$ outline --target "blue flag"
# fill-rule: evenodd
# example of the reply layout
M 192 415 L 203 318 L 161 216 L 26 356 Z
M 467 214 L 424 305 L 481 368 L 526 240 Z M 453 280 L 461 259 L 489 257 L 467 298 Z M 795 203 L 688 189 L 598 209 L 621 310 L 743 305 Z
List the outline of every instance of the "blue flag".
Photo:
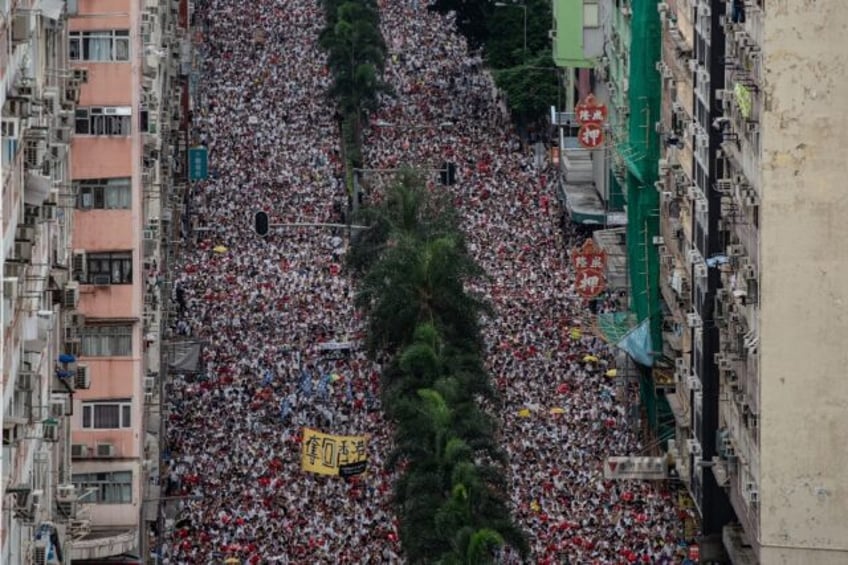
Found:
M 273 376 L 271 371 L 266 371 L 266 372 L 263 378 L 263 383 L 262 381 L 263 386 L 267 387 L 271 385 L 273 381 Z

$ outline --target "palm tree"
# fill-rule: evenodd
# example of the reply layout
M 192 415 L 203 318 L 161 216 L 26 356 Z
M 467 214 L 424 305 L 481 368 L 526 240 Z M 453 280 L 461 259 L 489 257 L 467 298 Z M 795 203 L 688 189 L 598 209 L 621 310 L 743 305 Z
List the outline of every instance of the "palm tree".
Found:
M 333 0 L 324 4 L 327 15 L 327 25 L 319 37 L 319 45 L 328 52 L 327 64 L 333 74 L 333 80 L 328 95 L 337 102 L 340 112 L 346 119 L 346 141 L 349 153 L 353 153 L 357 162 L 361 140 L 362 122 L 370 112 L 376 110 L 379 94 L 390 92 L 388 85 L 379 78 L 385 66 L 386 46 L 379 27 L 379 15 L 374 2 L 349 1 L 341 2 Z
M 451 555 L 465 555 L 475 532 L 483 528 L 495 530 L 521 552 L 527 552 L 527 543 L 522 533 L 511 522 L 506 502 L 502 495 L 506 490 L 502 471 L 482 462 L 479 452 L 454 432 L 459 411 L 453 409 L 437 390 L 421 389 L 416 399 L 404 398 L 397 401 L 395 448 L 387 461 L 391 467 L 402 461 L 407 469 L 395 485 L 395 501 L 399 509 L 400 531 L 405 550 L 412 563 L 432 561 L 433 555 L 445 553 L 446 547 Z M 471 553 L 479 554 L 479 544 Z
M 359 275 L 364 274 L 386 249 L 405 237 L 411 237 L 423 240 L 449 234 L 460 235 L 458 215 L 446 195 L 428 192 L 424 181 L 419 172 L 412 168 L 405 168 L 399 172 L 386 194 L 377 204 L 360 209 L 356 219 L 356 223 L 368 225 L 369 229 L 359 235 L 348 256 L 348 265 Z

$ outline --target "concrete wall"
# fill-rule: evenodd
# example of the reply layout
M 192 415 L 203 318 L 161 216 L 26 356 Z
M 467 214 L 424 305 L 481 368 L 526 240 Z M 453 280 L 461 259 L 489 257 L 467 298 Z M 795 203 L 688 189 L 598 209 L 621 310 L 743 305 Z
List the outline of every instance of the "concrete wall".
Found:
M 766 3 L 763 55 L 765 105 L 762 120 L 761 294 L 761 464 L 760 491 L 761 562 L 767 564 L 843 564 L 848 562 L 848 451 L 844 448 L 848 433 L 848 346 L 848 221 L 848 195 L 845 190 L 845 166 L 848 159 L 848 48 L 848 3 L 843 0 L 796 1 L 774 0 Z

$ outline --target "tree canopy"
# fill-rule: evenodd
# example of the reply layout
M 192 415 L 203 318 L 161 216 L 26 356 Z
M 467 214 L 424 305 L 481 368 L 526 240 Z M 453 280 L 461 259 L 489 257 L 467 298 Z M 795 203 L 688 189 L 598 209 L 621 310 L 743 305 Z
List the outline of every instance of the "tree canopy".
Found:
M 411 171 L 405 171 L 382 201 L 362 210 L 360 222 L 372 226 L 354 244 L 347 262 L 357 275 L 357 304 L 366 315 L 370 353 L 383 359 L 382 386 L 383 410 L 394 425 L 394 448 L 386 463 L 400 473 L 393 492 L 403 549 L 410 563 L 477 564 L 493 563 L 500 548 L 508 546 L 525 556 L 529 550 L 527 541 L 510 516 L 503 466 L 505 457 L 498 444 L 495 420 L 482 407 L 498 402 L 482 362 L 479 316 L 490 309 L 485 302 L 467 290 L 471 281 L 484 275 L 466 248 L 453 208 L 437 195 L 427 190 L 422 179 Z
M 455 12 L 458 29 L 464 36 L 472 49 L 481 48 L 487 65 L 491 68 L 497 85 L 506 94 L 508 106 L 514 118 L 519 125 L 531 124 L 545 117 L 550 106 L 556 104 L 559 90 L 558 76 L 552 60 L 552 47 L 549 33 L 553 25 L 552 10 L 549 0 L 506 0 L 496 3 L 490 0 L 438 0 L 431 6 L 434 10 L 444 13 Z

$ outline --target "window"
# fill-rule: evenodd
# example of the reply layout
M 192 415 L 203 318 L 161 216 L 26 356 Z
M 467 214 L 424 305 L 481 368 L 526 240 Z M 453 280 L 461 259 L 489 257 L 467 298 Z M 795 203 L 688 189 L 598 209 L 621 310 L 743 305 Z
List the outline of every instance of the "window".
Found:
M 88 135 L 128 136 L 131 132 L 131 107 L 92 107 L 90 108 L 78 108 L 75 112 L 75 133 L 79 134 Z
M 83 402 L 83 429 L 125 429 L 131 427 L 131 400 L 127 400 Z
M 124 178 L 98 179 L 87 179 L 76 182 L 76 192 L 78 196 L 77 207 L 81 209 L 131 209 L 131 185 L 129 176 Z
M 91 357 L 109 357 L 130 356 L 132 352 L 132 338 L 133 328 L 132 324 L 98 325 L 86 325 L 80 330 L 81 348 L 81 355 Z
M 106 31 L 78 31 L 69 33 L 69 59 L 73 61 L 95 61 L 99 62 L 120 61 L 129 61 L 129 30 L 108 30 Z
M 2 119 L 2 130 L 0 130 L 0 137 L 2 137 L 2 165 L 7 166 L 13 162 L 18 150 L 18 121 L 10 119 Z
M 108 285 L 127 284 L 132 284 L 132 254 L 129 250 L 120 252 L 90 253 L 85 255 L 86 263 L 86 271 L 75 273 L 75 279 L 84 284 Z
M 132 504 L 132 471 L 120 471 L 118 472 L 76 474 L 72 475 L 72 482 L 83 495 L 83 502 L 90 503 L 121 504 Z
M 600 23 L 599 5 L 597 0 L 585 0 L 583 8 L 583 26 L 586 28 L 594 28 L 599 27 Z

